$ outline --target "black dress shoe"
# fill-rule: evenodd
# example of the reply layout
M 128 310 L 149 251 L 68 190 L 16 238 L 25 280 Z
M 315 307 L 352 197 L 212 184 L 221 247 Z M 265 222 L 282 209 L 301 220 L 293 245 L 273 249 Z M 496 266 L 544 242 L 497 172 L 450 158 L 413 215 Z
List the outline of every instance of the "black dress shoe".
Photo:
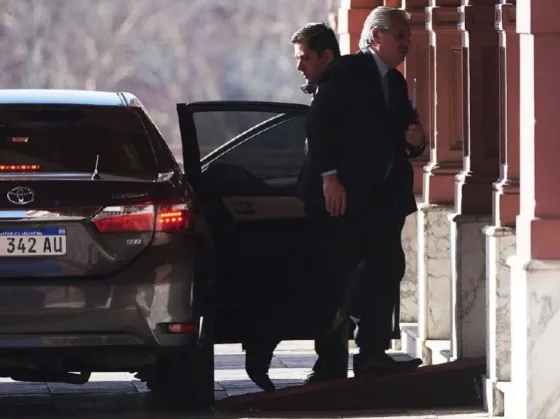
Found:
M 342 375 L 328 374 L 313 372 L 312 373 L 308 375 L 307 379 L 305 380 L 305 384 L 309 384 L 339 380 L 343 379 L 348 378 L 347 375 Z
M 305 384 L 312 384 L 316 383 L 329 381 L 329 379 L 328 378 L 323 376 L 320 374 L 314 372 L 310 374 L 306 377 Z
M 372 377 L 410 371 L 416 369 L 422 364 L 422 360 L 418 358 L 404 361 L 397 361 L 385 353 L 374 356 L 365 356 L 362 354 L 356 354 L 353 359 L 354 365 L 353 369 L 356 377 L 359 378 L 367 376 L 372 376 Z
M 265 392 L 272 392 L 276 390 L 276 389 L 273 383 L 270 379 L 268 373 L 256 372 L 251 372 L 247 369 L 247 374 L 252 381 Z
M 245 367 L 246 371 L 250 379 L 263 390 L 270 393 L 276 389 L 269 377 L 268 372 L 273 354 L 268 351 L 249 349 L 246 350 Z

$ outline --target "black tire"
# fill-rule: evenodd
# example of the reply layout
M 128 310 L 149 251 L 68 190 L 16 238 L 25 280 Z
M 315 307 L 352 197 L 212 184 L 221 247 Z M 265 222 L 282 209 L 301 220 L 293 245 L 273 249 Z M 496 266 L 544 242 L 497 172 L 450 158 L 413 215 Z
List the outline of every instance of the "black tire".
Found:
M 168 406 L 181 408 L 189 410 L 203 410 L 211 407 L 214 402 L 214 361 L 213 328 L 211 324 L 205 325 L 202 320 L 199 335 L 192 347 L 184 351 L 170 353 L 160 358 L 157 370 L 153 377 L 147 380 L 147 386 L 154 396 L 165 401 Z

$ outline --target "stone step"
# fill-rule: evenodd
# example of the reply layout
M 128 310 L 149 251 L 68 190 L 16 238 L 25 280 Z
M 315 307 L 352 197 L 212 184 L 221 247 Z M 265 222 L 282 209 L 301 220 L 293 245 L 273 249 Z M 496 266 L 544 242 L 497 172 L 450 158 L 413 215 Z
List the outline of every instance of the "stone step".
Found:
M 444 349 L 440 351 L 440 355 L 447 360 L 443 362 L 450 362 L 453 360 L 452 357 L 452 353 L 450 349 Z
M 490 379 L 485 375 L 483 378 L 483 390 L 484 398 L 483 409 L 489 413 L 489 417 L 504 417 L 505 399 L 507 392 L 510 382 L 496 382 Z M 511 394 L 509 396 L 511 399 Z
M 415 323 L 401 324 L 401 352 L 405 353 L 413 358 L 422 358 L 422 354 L 418 351 L 420 347 L 418 325 Z M 450 362 L 452 361 L 451 350 L 451 344 L 450 340 L 427 340 L 426 345 L 430 359 L 425 359 L 425 365 L 435 365 Z
M 504 403 L 504 415 L 502 416 L 508 417 L 508 411 L 511 413 L 515 409 L 515 405 L 513 399 L 513 395 L 511 389 L 511 382 L 496 382 L 496 388 L 502 395 L 502 399 Z
M 431 355 L 431 364 L 436 365 L 446 363 L 451 361 L 451 344 L 450 340 L 426 340 L 426 346 L 428 350 Z
M 418 325 L 411 323 L 401 325 L 401 346 L 400 350 L 408 355 L 413 358 L 420 357 L 417 352 L 417 340 L 419 335 L 418 332 Z

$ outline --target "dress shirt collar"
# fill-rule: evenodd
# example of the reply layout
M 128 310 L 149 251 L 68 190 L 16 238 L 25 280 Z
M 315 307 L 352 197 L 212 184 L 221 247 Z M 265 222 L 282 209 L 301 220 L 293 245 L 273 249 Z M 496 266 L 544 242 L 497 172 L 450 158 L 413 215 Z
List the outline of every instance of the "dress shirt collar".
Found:
M 380 58 L 372 48 L 370 48 L 370 51 L 375 61 L 380 74 L 382 79 L 386 76 L 390 69 L 388 65 Z

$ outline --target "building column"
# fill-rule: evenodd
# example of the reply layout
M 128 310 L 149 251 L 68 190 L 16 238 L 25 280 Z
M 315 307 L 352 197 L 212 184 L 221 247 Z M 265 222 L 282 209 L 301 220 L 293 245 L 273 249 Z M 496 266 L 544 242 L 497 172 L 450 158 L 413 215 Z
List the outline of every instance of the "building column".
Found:
M 405 0 L 384 0 L 383 3 L 384 6 L 396 8 L 407 8 L 407 3 L 409 3 L 409 1 Z M 402 63 L 396 68 L 404 75 L 406 75 L 406 61 Z
M 440 352 L 444 349 L 449 349 L 450 330 L 450 294 L 449 227 L 448 214 L 452 213 L 454 198 L 454 177 L 462 168 L 462 114 L 461 110 L 462 94 L 461 39 L 457 9 L 460 5 L 460 0 L 450 1 L 437 1 L 429 1 L 430 7 L 425 8 L 429 47 L 427 56 L 428 66 L 427 74 L 422 74 L 418 69 L 417 86 L 419 92 L 428 91 L 419 101 L 419 106 L 427 106 L 427 111 L 421 113 L 425 125 L 430 143 L 430 160 L 424 168 L 423 179 L 423 196 L 418 215 L 418 295 L 419 305 L 418 338 L 416 342 L 416 351 L 426 364 L 434 363 L 441 356 Z
M 415 100 L 421 122 L 428 134 L 430 130 L 429 71 L 429 37 L 426 28 L 426 18 L 425 9 L 429 4 L 429 0 L 384 0 L 384 5 L 390 7 L 405 8 L 410 14 L 410 23 L 412 39 L 412 45 L 406 60 L 398 68 L 407 80 L 410 100 Z M 418 247 L 418 213 L 413 213 L 407 217 L 402 234 L 402 239 L 406 260 L 406 268 L 405 275 L 401 283 L 400 323 L 404 334 L 411 333 L 413 338 L 417 337 L 418 309 Z M 429 159 L 429 147 L 424 155 L 412 160 L 412 164 L 414 172 L 414 191 L 417 201 L 421 206 L 423 185 L 422 179 L 423 167 Z M 416 357 L 416 344 L 406 345 L 411 336 L 405 336 L 403 341 L 406 346 L 401 348 Z
M 385 6 L 405 8 L 411 14 L 410 23 L 412 38 L 412 44 L 406 60 L 399 69 L 405 76 L 407 80 L 410 100 L 415 100 L 421 123 L 429 134 L 430 113 L 429 92 L 429 40 L 426 28 L 426 21 L 425 8 L 430 0 L 385 0 Z M 402 240 L 406 258 L 406 268 L 405 275 L 401 283 L 400 321 L 403 329 L 407 327 L 417 328 L 418 318 L 418 288 L 417 257 L 418 213 L 413 213 L 407 217 L 402 234 Z M 422 199 L 422 170 L 428 159 L 428 149 L 424 155 L 412 160 L 415 175 L 414 184 L 414 191 L 419 203 Z M 416 347 L 412 345 L 411 349 Z
M 451 223 L 451 295 L 452 359 L 486 356 L 486 238 L 483 232 L 484 227 L 491 224 L 493 192 L 493 184 L 499 176 L 499 38 L 495 26 L 495 10 L 496 0 L 470 0 L 468 6 L 461 6 L 463 66 L 463 143 L 464 149 L 463 170 L 456 178 L 455 213 L 450 215 Z
M 510 380 L 511 333 L 510 328 L 510 271 L 506 262 L 509 257 L 515 254 L 516 242 L 515 221 L 519 211 L 519 37 L 516 31 L 516 6 L 509 1 L 496 6 L 496 26 L 500 41 L 499 74 L 500 107 L 499 120 L 500 158 L 500 177 L 494 185 L 493 198 L 493 214 L 492 225 L 485 228 L 486 242 L 486 278 L 487 336 L 486 343 L 487 375 L 485 383 L 485 405 L 491 416 L 500 416 L 504 414 L 504 390 Z
M 336 21 L 340 47 L 342 54 L 349 54 L 357 51 L 360 37 L 364 22 L 371 11 L 376 7 L 384 4 L 383 0 L 340 0 L 340 7 Z
M 520 38 L 520 182 L 523 192 L 520 196 L 520 214 L 517 220 L 517 244 L 516 255 L 509 259 L 511 270 L 511 383 L 512 398 L 508 395 L 505 408 L 507 416 L 514 419 L 551 419 L 560 417 L 559 391 L 560 387 L 560 245 L 560 198 L 556 186 L 560 173 L 559 121 L 557 109 L 560 95 L 560 82 L 558 75 L 560 56 L 557 52 L 560 39 L 560 3 L 556 0 L 517 0 L 517 28 Z
M 427 134 L 427 139 L 428 145 L 424 154 L 412 160 L 412 164 L 414 169 L 414 193 L 421 200 L 423 196 L 423 168 L 429 161 L 430 154 L 429 147 L 431 128 L 430 85 L 430 34 L 427 28 L 426 9 L 429 6 L 430 0 L 403 0 L 402 5 L 396 6 L 398 2 L 386 0 L 388 4 L 393 4 L 397 7 L 404 7 L 410 15 L 410 23 L 412 39 L 412 44 L 403 69 L 408 85 L 410 100 L 416 100 L 416 103 L 421 122 Z

